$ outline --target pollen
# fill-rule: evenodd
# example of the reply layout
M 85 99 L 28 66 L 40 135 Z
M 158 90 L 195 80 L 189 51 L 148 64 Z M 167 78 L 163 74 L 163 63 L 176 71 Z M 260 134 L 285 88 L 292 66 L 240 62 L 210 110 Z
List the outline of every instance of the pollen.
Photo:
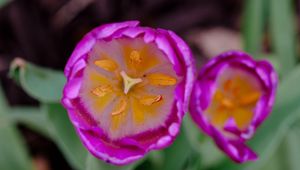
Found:
M 99 97 L 102 97 L 111 92 L 112 92 L 112 87 L 109 85 L 101 85 L 97 87 L 91 91 L 93 94 Z
M 177 81 L 174 77 L 161 73 L 154 73 L 147 75 L 147 78 L 150 84 L 152 85 L 169 86 L 175 85 Z
M 135 50 L 133 50 L 130 54 L 130 59 L 133 63 L 137 63 L 138 64 L 142 62 L 142 60 L 139 52 Z
M 114 71 L 116 70 L 118 66 L 117 65 L 113 60 L 108 59 L 104 59 L 102 60 L 96 60 L 94 63 L 95 65 L 107 71 Z
M 140 99 L 140 103 L 144 105 L 149 106 L 162 100 L 163 99 L 161 95 L 156 95 L 158 96 L 150 96 L 144 97 Z
M 121 99 L 120 103 L 116 106 L 115 110 L 110 114 L 113 116 L 115 116 L 120 114 L 124 112 L 127 106 L 127 103 L 125 99 Z

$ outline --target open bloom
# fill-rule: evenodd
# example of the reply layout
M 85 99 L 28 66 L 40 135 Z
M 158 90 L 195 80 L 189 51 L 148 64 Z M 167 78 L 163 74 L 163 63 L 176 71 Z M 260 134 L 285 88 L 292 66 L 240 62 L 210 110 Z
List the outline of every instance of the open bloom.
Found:
M 233 51 L 224 53 L 214 58 L 202 68 L 195 83 L 192 93 L 190 105 L 190 112 L 193 119 L 202 130 L 208 135 L 213 138 L 218 147 L 222 150 L 233 160 L 239 163 L 258 158 L 252 150 L 246 146 L 245 142 L 252 137 L 256 129 L 265 119 L 269 114 L 272 108 L 274 102 L 277 83 L 277 76 L 271 65 L 266 61 L 254 61 L 247 53 Z
M 107 162 L 118 165 L 124 165 L 140 158 L 153 149 L 160 149 L 170 145 L 178 133 L 183 116 L 188 106 L 188 99 L 190 95 L 194 78 L 194 65 L 190 50 L 184 42 L 171 31 L 141 27 L 135 21 L 107 24 L 96 28 L 90 32 L 78 43 L 65 68 L 65 74 L 67 82 L 64 88 L 62 101 L 77 132 L 87 149 L 95 156 Z

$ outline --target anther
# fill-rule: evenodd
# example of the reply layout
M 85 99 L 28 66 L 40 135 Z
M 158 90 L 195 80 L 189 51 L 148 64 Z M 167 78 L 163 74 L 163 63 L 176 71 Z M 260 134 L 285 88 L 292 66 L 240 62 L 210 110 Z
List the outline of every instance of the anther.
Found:
M 177 81 L 174 77 L 169 76 L 165 74 L 159 73 L 153 73 L 148 75 L 147 74 L 147 79 L 148 79 L 150 84 L 155 85 L 168 86 L 175 85 Z
M 131 61 L 132 61 L 136 63 L 141 63 L 142 60 L 139 52 L 135 50 L 134 50 L 130 53 L 130 57 Z
M 118 115 L 124 112 L 126 108 L 127 104 L 126 100 L 125 99 L 121 99 L 120 103 L 118 104 L 117 108 L 113 113 L 112 111 L 111 115 L 114 116 Z
M 97 87 L 91 91 L 93 94 L 99 97 L 102 97 L 106 95 L 107 93 L 112 92 L 112 87 L 109 85 L 101 85 Z
M 162 96 L 160 95 L 156 95 L 158 96 L 151 96 L 145 97 L 140 99 L 140 102 L 141 104 L 149 106 L 162 100 Z
M 96 60 L 94 63 L 95 65 L 107 71 L 114 71 L 116 70 L 118 66 L 117 65 L 113 60 L 108 59 L 104 59 L 102 60 Z

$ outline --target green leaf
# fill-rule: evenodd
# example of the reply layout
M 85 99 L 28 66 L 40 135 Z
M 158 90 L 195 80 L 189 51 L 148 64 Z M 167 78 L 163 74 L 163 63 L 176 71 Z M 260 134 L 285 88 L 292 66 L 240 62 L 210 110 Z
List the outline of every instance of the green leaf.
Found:
M 299 129 L 294 127 L 290 127 L 288 131 L 285 134 L 283 140 L 280 144 L 279 146 L 274 153 L 262 168 L 258 169 L 261 170 L 269 169 L 276 170 L 280 170 L 284 169 L 293 170 L 298 170 L 300 166 L 300 161 L 299 163 L 300 157 L 300 153 L 299 142 L 300 138 Z
M 151 151 L 148 155 L 147 157 L 148 159 L 152 164 L 155 169 L 159 168 L 160 166 L 161 168 L 164 163 L 164 154 L 162 150 L 158 150 L 156 151 Z
M 164 150 L 164 155 L 165 161 L 164 159 L 164 164 L 161 169 L 164 170 L 182 170 L 184 166 L 188 159 L 188 158 L 192 151 L 192 149 L 190 146 L 186 136 L 184 128 L 182 128 L 180 133 L 177 137 L 173 144 L 168 148 Z
M 263 167 L 257 170 L 280 170 L 285 169 L 283 164 L 283 160 L 282 158 L 284 157 L 280 151 L 280 148 L 278 148 L 271 157 L 271 158 L 266 161 L 266 164 L 262 166 Z
M 292 7 L 293 0 L 270 0 L 270 27 L 272 43 L 275 52 L 278 57 L 281 64 L 282 72 L 284 74 L 288 73 L 296 64 L 296 39 L 297 35 L 296 30 L 296 17 L 295 12 Z
M 0 0 L 0 8 L 9 3 L 11 0 Z
M 8 111 L 9 113 L 9 108 L 7 107 L 1 86 L 0 87 L 0 120 L 0 137 L 1 135 L 0 144 L 0 169 L 7 170 L 15 170 L 17 169 L 28 170 L 32 169 L 32 166 L 30 162 L 30 159 L 27 153 L 26 148 L 24 144 L 20 135 L 15 127 L 9 122 L 7 122 L 4 118 L 3 120 L 3 115 L 6 115 Z
M 208 137 L 204 137 L 202 134 L 201 129 L 197 127 L 195 123 L 192 120 L 189 114 L 183 119 L 183 124 L 186 136 L 189 143 L 193 150 L 199 154 L 198 156 L 202 158 L 201 163 L 202 167 L 209 167 L 216 164 L 220 163 L 224 158 L 224 154 L 218 149 L 212 140 Z
M 199 147 L 201 149 L 202 161 L 202 166 L 206 167 L 210 167 L 219 163 L 224 160 L 225 156 L 216 145 L 212 140 L 207 137 L 205 141 L 203 142 L 202 143 Z
M 116 166 L 106 163 L 101 160 L 98 159 L 91 155 L 88 155 L 86 159 L 86 166 L 85 170 L 134 170 L 134 168 L 143 160 L 130 164 L 131 165 L 121 166 Z
M 201 158 L 198 153 L 194 152 L 195 153 L 190 154 L 186 170 L 197 170 L 204 169 L 204 168 L 201 163 Z
M 188 140 L 189 144 L 193 149 L 195 151 L 199 153 L 201 153 L 201 151 L 200 147 L 202 143 L 201 142 L 203 141 L 204 137 L 201 132 L 199 128 L 197 126 L 193 121 L 189 114 L 188 114 L 184 117 L 183 122 L 183 126 L 184 126 L 183 130 L 185 131 L 186 138 L 187 136 L 187 142 Z
M 299 118 L 300 112 L 300 107 L 297 107 L 297 109 L 293 109 L 281 108 L 279 109 L 275 108 L 272 116 L 266 120 L 266 122 L 259 129 L 253 139 L 250 143 L 252 148 L 257 152 L 260 158 L 259 160 L 254 163 L 250 164 L 246 164 L 245 169 L 249 170 L 262 168 L 275 152 L 284 138 L 285 135 L 294 121 Z
M 59 104 L 45 104 L 44 107 L 49 119 L 49 127 L 52 132 L 53 130 L 54 136 L 53 134 L 53 139 L 62 151 L 67 160 L 74 169 L 85 169 L 85 162 L 87 154 L 88 154 L 86 149 L 83 146 L 79 138 L 76 134 L 74 129 L 68 117 L 68 115 L 65 109 Z
M 249 52 L 250 53 L 254 55 L 252 56 L 258 56 L 262 51 L 263 30 L 264 26 L 264 18 L 265 20 L 264 13 L 264 8 L 265 0 L 247 0 L 245 4 L 245 9 L 243 19 L 244 23 L 243 24 L 243 33 L 244 47 L 245 51 Z
M 19 83 L 24 90 L 31 96 L 39 101 L 47 103 L 52 102 L 59 102 L 61 98 L 63 87 L 65 83 L 65 78 L 62 72 L 49 69 L 36 66 L 19 58 L 17 58 L 11 63 L 9 76 Z
M 25 125 L 31 129 L 42 134 L 46 137 L 51 137 L 50 134 L 47 124 L 48 124 L 47 117 L 46 113 L 42 111 L 42 109 L 38 107 L 14 107 L 10 109 L 10 114 L 7 115 L 7 118 L 11 121 L 15 123 L 20 123 Z
M 276 99 L 276 105 L 283 106 L 287 105 L 290 103 L 294 103 L 300 100 L 300 92 L 299 88 L 300 80 L 300 65 L 298 65 L 286 76 L 283 79 L 280 83 L 278 89 L 278 91 Z
M 18 170 L 16 169 L 28 170 L 32 169 L 31 161 L 30 160 L 25 146 L 20 135 L 19 134 L 16 128 L 11 125 L 3 127 L 0 127 L 0 134 L 1 138 L 0 143 L 0 169 L 11 170 Z
M 300 138 L 299 129 L 293 129 L 291 130 L 290 130 L 286 137 L 285 144 L 286 154 L 287 168 L 285 169 L 294 170 L 299 170 L 300 166 L 300 148 L 299 146 L 300 142 Z

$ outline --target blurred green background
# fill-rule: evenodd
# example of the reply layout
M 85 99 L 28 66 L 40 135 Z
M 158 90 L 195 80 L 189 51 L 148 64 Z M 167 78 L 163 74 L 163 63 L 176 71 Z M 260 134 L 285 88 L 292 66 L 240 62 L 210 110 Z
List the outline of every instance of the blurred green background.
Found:
M 300 170 L 300 88 L 299 41 L 299 1 L 291 0 L 213 0 L 209 1 L 201 0 L 119 0 L 0 0 L 0 74 L 1 78 L 0 91 L 0 170 L 27 170 L 34 169 L 38 170 L 61 169 L 96 170 L 247 170 Z M 248 143 L 258 154 L 260 158 L 257 162 L 251 162 L 240 165 L 234 163 L 216 148 L 211 140 L 203 135 L 192 122 L 188 114 L 185 117 L 181 131 L 173 145 L 164 150 L 151 152 L 143 159 L 133 164 L 122 167 L 117 167 L 106 164 L 90 155 L 82 145 L 68 119 L 67 114 L 60 104 L 61 93 L 65 80 L 62 72 L 64 65 L 76 43 L 87 32 L 94 27 L 106 22 L 122 21 L 130 19 L 136 19 L 141 21 L 142 25 L 165 28 L 173 30 L 183 37 L 190 45 L 196 58 L 198 68 L 210 58 L 217 54 L 227 50 L 235 49 L 244 50 L 257 59 L 266 59 L 272 62 L 280 76 L 280 80 L 276 102 L 271 115 L 258 130 L 255 136 Z M 25 59 L 14 59 L 18 57 Z

